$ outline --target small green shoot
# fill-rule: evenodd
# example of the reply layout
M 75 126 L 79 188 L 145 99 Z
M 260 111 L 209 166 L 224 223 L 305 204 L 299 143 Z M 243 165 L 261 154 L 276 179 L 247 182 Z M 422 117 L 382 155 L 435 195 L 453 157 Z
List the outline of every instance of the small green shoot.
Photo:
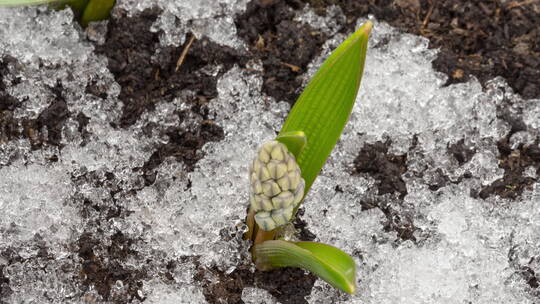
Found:
M 336 288 L 351 294 L 355 292 L 355 264 L 351 257 L 339 249 L 325 244 L 310 242 L 299 242 L 295 243 L 274 239 L 285 222 L 283 215 L 291 221 L 304 198 L 323 166 L 338 140 L 350 115 L 357 96 L 363 72 L 369 35 L 373 24 L 369 21 L 341 44 L 327 59 L 309 83 L 293 107 L 280 133 L 275 140 L 285 146 L 272 142 L 264 143 L 250 170 L 251 192 L 251 205 L 246 222 L 249 228 L 245 237 L 253 241 L 252 254 L 257 268 L 264 271 L 281 267 L 300 267 L 310 271 Z M 300 185 L 304 185 L 302 197 L 296 197 L 300 190 L 291 184 L 296 185 L 298 168 L 301 173 Z M 291 219 L 289 210 L 294 207 Z M 293 162 L 285 166 L 285 162 Z

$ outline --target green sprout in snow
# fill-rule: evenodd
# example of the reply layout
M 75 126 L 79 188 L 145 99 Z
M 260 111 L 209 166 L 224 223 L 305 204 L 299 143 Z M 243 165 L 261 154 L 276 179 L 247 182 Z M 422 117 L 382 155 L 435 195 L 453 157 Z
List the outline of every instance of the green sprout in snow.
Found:
M 110 12 L 115 3 L 115 0 L 0 0 L 0 7 L 5 6 L 17 6 L 30 5 L 47 4 L 56 9 L 64 9 L 67 5 L 74 11 L 75 16 L 82 26 L 87 26 L 89 22 L 95 21 L 99 21 L 107 19 L 110 17 Z
M 276 139 L 262 145 L 251 165 L 249 173 L 250 185 L 250 207 L 246 221 L 249 229 L 245 237 L 253 242 L 252 253 L 254 262 L 258 269 L 263 271 L 283 267 L 300 267 L 310 271 L 334 287 L 351 294 L 356 290 L 356 270 L 355 263 L 351 257 L 342 251 L 329 245 L 313 242 L 290 242 L 276 239 L 281 228 L 293 219 L 304 198 L 337 142 L 349 117 L 355 102 L 363 72 L 369 34 L 372 28 L 372 23 L 368 21 L 337 48 L 323 64 L 296 102 Z

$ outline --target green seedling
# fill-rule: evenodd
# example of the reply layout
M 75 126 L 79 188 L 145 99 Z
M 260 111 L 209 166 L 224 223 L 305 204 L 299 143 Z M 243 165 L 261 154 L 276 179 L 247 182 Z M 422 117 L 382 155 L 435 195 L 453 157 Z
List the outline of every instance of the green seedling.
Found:
M 115 0 L 0 0 L 0 6 L 18 6 L 29 5 L 48 4 L 55 9 L 64 9 L 67 5 L 74 11 L 75 16 L 82 26 L 87 26 L 89 22 L 95 21 L 99 21 L 107 19 L 110 17 L 110 12 L 115 3 Z
M 342 251 L 329 245 L 313 242 L 292 242 L 276 239 L 282 227 L 293 219 L 298 209 L 338 140 L 350 115 L 356 99 L 363 72 L 369 35 L 373 24 L 369 21 L 341 44 L 325 61 L 296 102 L 276 139 L 262 145 L 251 165 L 249 174 L 250 186 L 250 207 L 246 221 L 249 229 L 244 237 L 253 241 L 252 254 L 257 269 L 264 271 L 282 267 L 300 267 L 310 271 L 333 286 L 350 294 L 355 292 L 355 264 L 352 258 Z

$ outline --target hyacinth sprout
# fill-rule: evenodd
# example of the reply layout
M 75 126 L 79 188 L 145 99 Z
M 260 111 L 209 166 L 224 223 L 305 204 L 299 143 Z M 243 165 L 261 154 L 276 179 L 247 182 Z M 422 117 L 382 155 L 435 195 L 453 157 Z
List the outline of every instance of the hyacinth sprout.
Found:
M 276 138 L 261 145 L 249 169 L 250 206 L 246 222 L 250 230 L 244 236 L 253 242 L 252 257 L 258 269 L 263 271 L 283 267 L 300 267 L 310 271 L 333 286 L 348 293 L 354 293 L 356 288 L 356 268 L 354 260 L 344 252 L 332 246 L 315 242 L 292 242 L 280 239 L 280 229 L 294 219 L 295 214 L 338 140 L 348 119 L 354 105 L 362 77 L 369 35 L 373 24 L 368 21 L 364 25 L 341 44 L 326 60 L 311 80 L 291 110 L 280 133 Z
M 249 171 L 251 185 L 250 202 L 251 209 L 255 212 L 255 221 L 261 229 L 267 231 L 272 230 L 287 223 L 291 220 L 294 208 L 299 204 L 303 197 L 304 193 L 304 181 L 301 176 L 301 172 L 294 156 L 290 153 L 285 145 L 277 141 L 270 141 L 263 144 L 252 164 Z

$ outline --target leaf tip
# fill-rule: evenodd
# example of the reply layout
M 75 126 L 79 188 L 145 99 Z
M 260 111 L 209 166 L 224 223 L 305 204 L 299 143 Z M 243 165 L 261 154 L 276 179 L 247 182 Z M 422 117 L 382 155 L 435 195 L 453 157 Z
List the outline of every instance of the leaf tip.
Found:
M 344 287 L 344 291 L 349 294 L 351 295 L 356 293 L 356 285 L 354 283 L 350 283 L 345 286 Z
M 370 33 L 373 27 L 373 22 L 369 20 L 365 23 L 364 24 L 360 29 L 361 32 L 367 36 L 369 36 Z

